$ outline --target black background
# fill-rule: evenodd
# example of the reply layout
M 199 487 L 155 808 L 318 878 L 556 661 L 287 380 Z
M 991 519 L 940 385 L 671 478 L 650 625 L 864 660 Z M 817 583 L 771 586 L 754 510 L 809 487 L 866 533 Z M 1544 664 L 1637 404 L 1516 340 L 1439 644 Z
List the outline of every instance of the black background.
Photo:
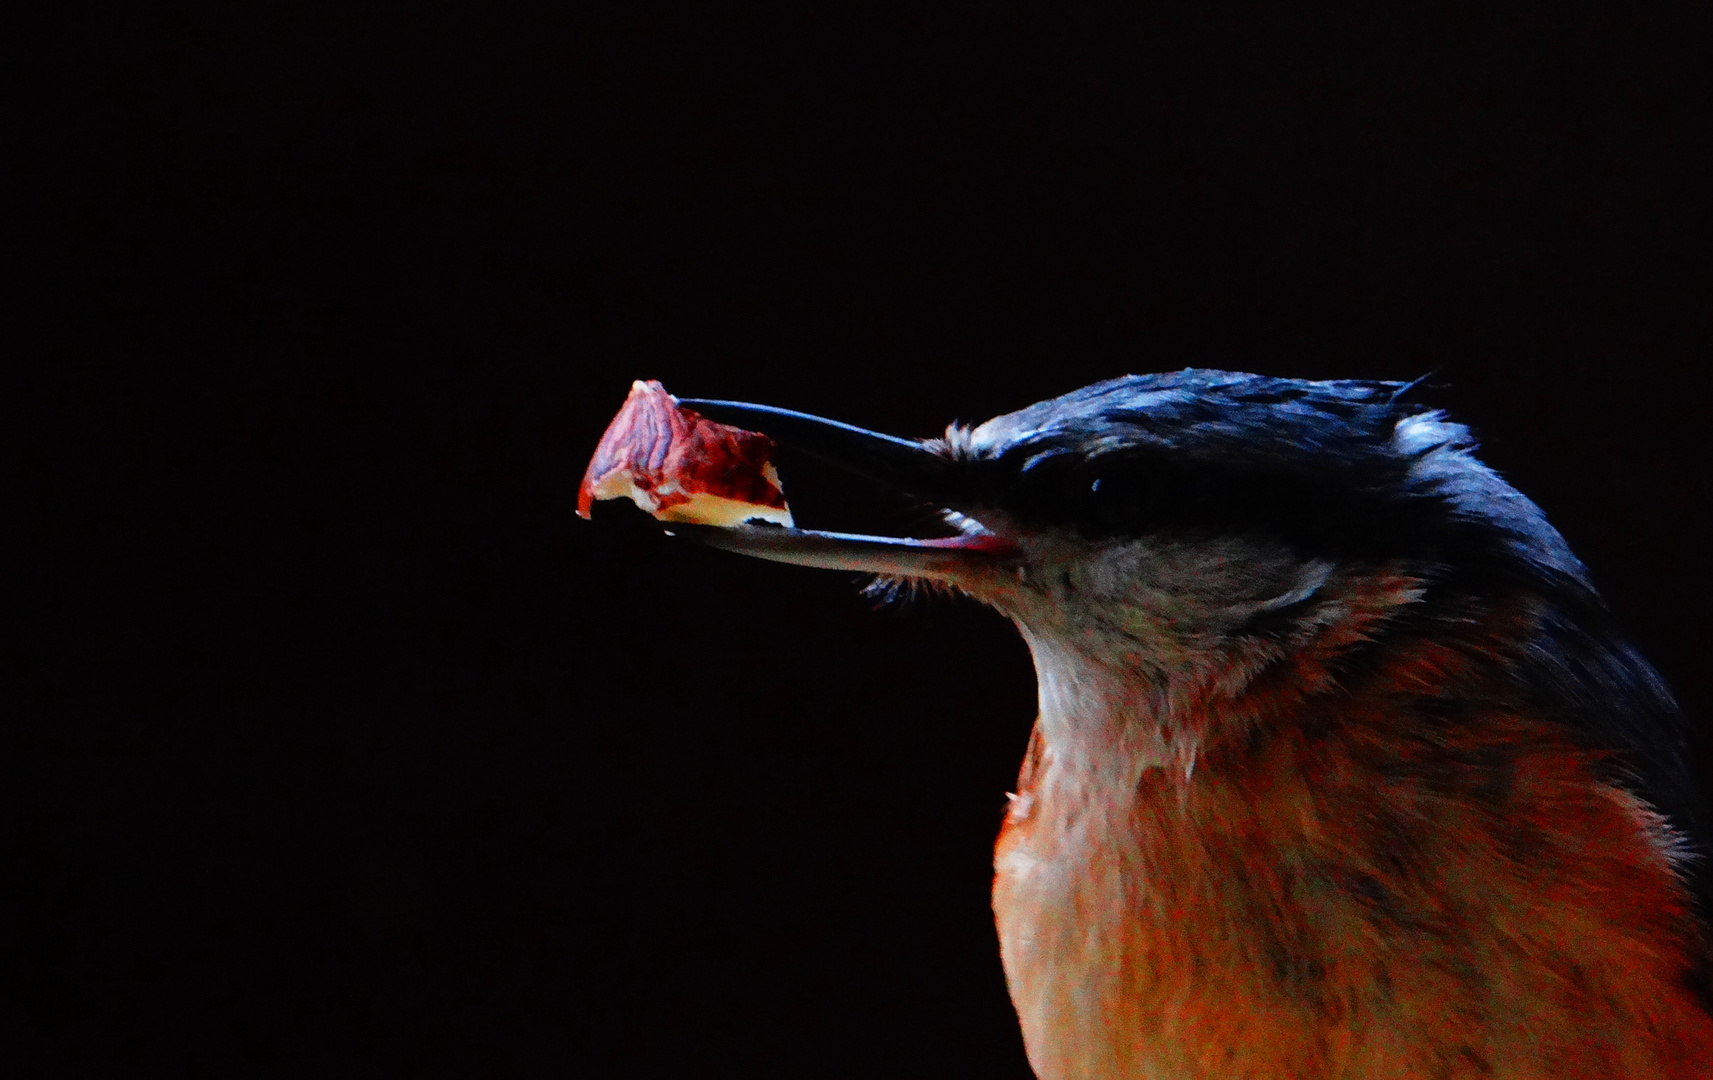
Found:
M 1695 718 L 1707 716 L 1704 435 L 1713 293 L 1708 261 L 1706 38 L 1683 6 L 1620 14 L 1542 7 L 1379 24 L 1261 12 L 1175 21 L 737 14 L 518 15 L 437 4 L 400 17 L 243 5 L 223 15 L 82 22 L 41 41 L 21 161 L 38 181 L 18 213 L 48 234 L 18 295 L 47 332 L 29 345 L 46 376 L 17 399 L 42 430 L 19 440 L 18 533 L 38 544 L 21 577 L 47 595 L 14 651 L 28 703 L 10 736 L 7 947 L 24 982 L 12 1067 L 45 1075 L 458 1075 L 1027 1076 L 986 910 L 990 846 L 1033 712 L 1027 652 L 997 616 L 943 601 L 875 613 L 848 576 L 739 560 L 571 514 L 580 468 L 633 377 L 660 378 L 675 393 L 779 403 L 906 435 L 927 435 L 1124 372 L 1210 365 L 1310 377 L 1435 377 L 1435 397 L 1482 434 L 1487 459 L 1546 507 Z M 825 525 L 842 511 L 836 487 L 805 477 L 798 516 Z

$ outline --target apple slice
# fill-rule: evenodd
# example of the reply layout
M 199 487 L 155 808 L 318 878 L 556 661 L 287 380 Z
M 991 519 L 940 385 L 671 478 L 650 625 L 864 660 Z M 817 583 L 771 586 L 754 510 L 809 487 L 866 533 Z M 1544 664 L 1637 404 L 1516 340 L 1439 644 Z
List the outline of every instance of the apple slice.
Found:
M 756 519 L 789 527 L 794 525 L 772 458 L 774 442 L 763 434 L 716 423 L 683 406 L 656 381 L 638 381 L 599 442 L 579 489 L 578 514 L 587 519 L 596 500 L 627 498 L 659 520 L 729 527 Z

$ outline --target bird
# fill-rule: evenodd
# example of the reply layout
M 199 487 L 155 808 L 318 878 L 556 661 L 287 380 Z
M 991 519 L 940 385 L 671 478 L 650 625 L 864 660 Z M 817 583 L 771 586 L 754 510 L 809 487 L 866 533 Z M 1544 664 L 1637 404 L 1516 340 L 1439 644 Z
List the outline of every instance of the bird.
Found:
M 1704 1078 L 1713 1076 L 1713 990 L 1704 809 L 1690 764 L 1688 724 L 1661 678 L 1616 623 L 1582 564 L 1536 505 L 1480 460 L 1471 430 L 1420 400 L 1423 381 L 1305 380 L 1196 368 L 1110 379 L 932 439 L 903 439 L 786 408 L 689 398 L 683 406 L 889 487 L 938 511 L 952 536 L 867 536 L 763 525 L 672 525 L 675 535 L 774 561 L 874 573 L 882 586 L 932 582 L 995 608 L 1020 630 L 1037 669 L 1038 715 L 995 847 L 992 901 L 1001 959 L 1030 1065 L 1041 1078 Z

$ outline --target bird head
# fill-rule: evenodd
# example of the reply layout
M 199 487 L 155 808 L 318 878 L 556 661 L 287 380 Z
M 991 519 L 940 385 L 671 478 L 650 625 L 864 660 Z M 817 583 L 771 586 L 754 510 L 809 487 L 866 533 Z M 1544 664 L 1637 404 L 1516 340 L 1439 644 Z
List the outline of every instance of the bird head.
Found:
M 1108 380 L 929 440 L 906 440 L 799 413 L 743 403 L 687 399 L 684 404 L 719 421 L 762 430 L 788 447 L 861 474 L 938 507 L 959 535 L 931 541 L 756 527 L 688 530 L 712 545 L 780 561 L 874 572 L 885 581 L 929 580 L 948 584 L 1000 610 L 1017 624 L 1035 654 L 1047 720 L 1056 689 L 1105 687 L 1106 711 L 1156 714 L 1188 688 L 1220 683 L 1232 690 L 1309 638 L 1335 632 L 1359 636 L 1431 588 L 1495 588 L 1512 581 L 1592 598 L 1582 566 L 1536 507 L 1475 458 L 1467 429 L 1408 399 L 1412 384 L 1372 381 L 1303 381 L 1217 371 L 1191 370 Z

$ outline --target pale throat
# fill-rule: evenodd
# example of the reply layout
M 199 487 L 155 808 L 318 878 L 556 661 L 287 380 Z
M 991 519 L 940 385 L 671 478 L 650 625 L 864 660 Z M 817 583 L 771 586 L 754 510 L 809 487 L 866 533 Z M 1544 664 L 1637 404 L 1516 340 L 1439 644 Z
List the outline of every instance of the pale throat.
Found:
M 1038 686 L 1038 722 L 1044 742 L 1051 749 L 1056 765 L 1079 773 L 1098 774 L 1120 786 L 1133 785 L 1143 771 L 1175 764 L 1185 751 L 1168 733 L 1168 696 L 1162 686 L 1136 669 L 1126 670 L 1052 634 L 1041 634 L 1018 624 L 1034 660 Z
M 1079 557 L 1044 560 L 1003 593 L 981 597 L 1012 618 L 1030 648 L 1037 674 L 1040 734 L 1056 765 L 1130 789 L 1148 769 L 1174 769 L 1187 780 L 1220 702 L 1238 708 L 1256 678 L 1293 654 L 1343 650 L 1362 641 L 1395 611 L 1421 597 L 1420 581 L 1387 568 L 1341 567 L 1229 541 L 1193 548 L 1146 545 L 1075 552 Z M 1250 632 L 1256 618 L 1270 619 L 1268 634 Z

